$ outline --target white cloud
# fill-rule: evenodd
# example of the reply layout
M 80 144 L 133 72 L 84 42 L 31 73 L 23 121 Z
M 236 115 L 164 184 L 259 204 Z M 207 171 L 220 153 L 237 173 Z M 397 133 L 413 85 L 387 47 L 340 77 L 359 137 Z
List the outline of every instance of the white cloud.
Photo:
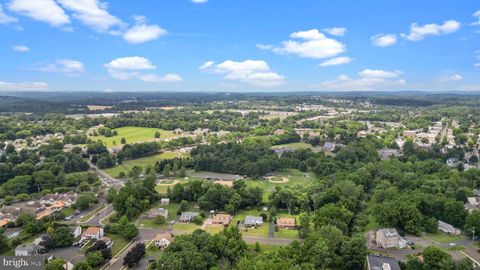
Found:
M 461 75 L 457 74 L 447 74 L 440 76 L 439 81 L 442 82 L 446 82 L 459 81 L 463 80 L 463 77 Z
M 155 74 L 146 74 L 142 72 L 149 70 L 155 70 L 156 66 L 152 64 L 150 60 L 146 58 L 137 56 L 133 56 L 131 57 L 127 57 L 119 58 L 115 59 L 108 63 L 104 65 L 107 69 L 108 73 L 115 79 L 124 80 L 135 78 L 148 82 L 177 82 L 182 80 L 181 75 L 173 74 L 167 74 L 162 76 Z
M 321 67 L 334 66 L 350 63 L 352 60 L 352 58 L 346 56 L 342 56 L 342 57 L 333 58 L 325 61 L 318 65 Z
M 478 21 L 476 22 L 471 23 L 471 25 L 480 25 L 480 10 L 477 11 L 472 15 L 478 19 Z
M 18 19 L 14 17 L 8 15 L 3 11 L 3 7 L 1 3 L 0 4 L 0 24 L 6 24 L 18 22 Z
M 11 82 L 0 81 L 0 90 L 17 91 L 41 90 L 47 90 L 48 88 L 48 84 L 44 82 L 21 82 L 17 83 Z
M 272 45 L 260 44 L 256 44 L 256 47 L 263 50 L 270 50 L 274 48 L 274 46 Z
M 380 34 L 371 37 L 372 43 L 374 46 L 381 47 L 385 47 L 393 45 L 397 42 L 397 36 L 394 34 Z
M 59 59 L 54 62 L 38 68 L 39 71 L 48 72 L 55 72 L 64 73 L 68 75 L 78 75 L 84 72 L 84 64 L 81 62 L 76 60 L 66 59 Z
M 449 20 L 440 25 L 435 23 L 427 24 L 420 26 L 416 23 L 412 23 L 410 27 L 410 34 L 400 34 L 406 39 L 412 41 L 418 41 L 423 40 L 427 36 L 435 36 L 439 35 L 452 33 L 460 29 L 461 25 L 460 23 L 454 20 Z
M 480 63 L 477 63 L 475 64 L 474 65 L 475 68 L 480 70 Z
M 386 90 L 387 90 L 401 86 L 403 86 L 407 83 L 404 80 L 399 78 L 401 71 L 390 71 L 378 70 L 366 69 L 358 73 L 359 77 L 354 79 L 351 78 L 346 75 L 340 75 L 336 80 L 323 82 L 316 85 L 312 86 L 312 88 L 320 90 L 329 90 L 352 91 Z
M 142 43 L 157 39 L 161 36 L 166 35 L 168 32 L 157 25 L 146 25 L 146 21 L 144 16 L 135 16 L 136 25 L 126 31 L 123 36 L 124 40 L 130 43 L 139 44 L 137 43 Z
M 61 7 L 60 7 L 52 0 L 13 0 L 8 4 L 8 8 L 12 11 L 29 17 L 35 20 L 45 22 L 53 26 L 60 26 L 71 23 L 68 16 Z
M 295 32 L 290 35 L 291 38 L 296 40 L 283 41 L 281 47 L 277 47 L 269 45 L 264 45 L 261 47 L 270 49 L 275 52 L 281 54 L 293 54 L 300 57 L 317 59 L 334 57 L 346 51 L 346 46 L 342 43 L 334 39 L 327 37 L 317 29 L 310 29 L 312 30 Z
M 99 32 L 105 32 L 109 30 L 115 26 L 120 26 L 124 23 L 120 19 L 110 14 L 107 10 L 108 4 L 97 0 L 57 0 L 64 8 L 69 10 L 73 12 L 73 17 L 77 19 L 86 25 L 90 27 Z
M 147 74 L 145 75 L 138 75 L 138 78 L 144 81 L 149 82 L 178 82 L 182 81 L 182 79 L 180 75 L 176 74 L 168 74 L 161 76 L 154 74 Z
M 210 71 L 214 73 L 224 75 L 225 80 L 237 81 L 247 83 L 259 87 L 277 87 L 285 82 L 284 76 L 272 71 L 267 63 L 261 60 L 251 60 L 239 61 L 227 60 L 222 63 L 215 65 L 213 61 L 209 61 L 199 67 L 202 70 Z
M 199 4 L 207 3 L 209 1 L 207 0 L 191 0 L 191 2 Z
M 325 31 L 325 32 L 335 36 L 344 36 L 347 30 L 346 28 L 340 27 L 335 27 L 333 28 L 326 28 L 322 30 Z
M 14 51 L 21 52 L 25 52 L 30 51 L 30 48 L 24 45 L 15 45 L 13 48 Z

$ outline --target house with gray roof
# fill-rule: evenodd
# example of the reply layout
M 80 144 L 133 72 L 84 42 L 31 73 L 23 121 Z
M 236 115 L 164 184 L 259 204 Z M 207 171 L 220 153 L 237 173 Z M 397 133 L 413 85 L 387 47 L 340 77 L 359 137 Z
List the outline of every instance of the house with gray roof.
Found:
M 196 212 L 182 212 L 180 217 L 179 220 L 181 222 L 189 223 L 190 222 L 197 216 L 200 214 Z
M 39 252 L 40 248 L 40 247 L 34 244 L 31 244 L 27 245 L 20 245 L 15 248 L 15 256 L 31 256 L 35 255 Z
M 397 260 L 393 258 L 376 255 L 368 255 L 367 258 L 367 270 L 401 270 Z
M 263 223 L 263 217 L 259 216 L 246 216 L 245 220 L 244 221 L 244 225 L 248 227 L 255 226 L 261 226 Z

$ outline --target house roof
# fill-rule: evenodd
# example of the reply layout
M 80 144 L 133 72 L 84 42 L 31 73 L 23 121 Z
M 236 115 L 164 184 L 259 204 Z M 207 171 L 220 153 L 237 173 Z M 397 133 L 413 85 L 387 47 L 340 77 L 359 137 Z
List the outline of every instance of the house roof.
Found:
M 259 216 L 246 216 L 245 220 L 244 221 L 245 224 L 254 224 L 263 223 L 263 217 Z
M 102 236 L 99 240 L 100 242 L 100 240 L 106 243 L 107 245 L 112 241 L 111 238 L 103 236 L 103 238 Z
M 163 239 L 166 239 L 171 242 L 173 239 L 172 235 L 168 233 L 159 233 L 158 235 L 157 233 L 154 239 L 154 241 L 159 241 Z
M 368 266 L 369 266 L 368 270 L 401 270 L 401 269 L 396 259 L 388 257 L 386 257 L 375 255 L 368 255 L 367 258 Z
M 90 227 L 86 229 L 83 233 L 85 235 L 89 235 L 96 234 L 100 233 L 101 229 L 100 227 Z
M 293 218 L 287 217 L 284 217 L 277 219 L 277 224 L 280 225 L 295 225 L 295 219 Z
M 385 229 L 380 229 L 378 232 L 382 233 L 386 238 L 395 238 L 400 236 L 395 228 L 383 228 Z
M 194 217 L 199 215 L 199 213 L 195 212 L 182 212 L 180 219 L 190 219 Z
M 30 244 L 28 245 L 20 245 L 15 248 L 15 251 L 23 251 L 32 252 L 37 250 L 37 246 L 34 244 Z

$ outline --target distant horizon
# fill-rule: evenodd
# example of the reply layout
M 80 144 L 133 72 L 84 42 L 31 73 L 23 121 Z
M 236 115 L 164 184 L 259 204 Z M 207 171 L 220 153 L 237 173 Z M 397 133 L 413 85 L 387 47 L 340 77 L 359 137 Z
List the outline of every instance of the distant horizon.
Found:
M 0 57 L 0 90 L 21 91 L 76 91 L 71 89 L 92 89 L 105 92 L 165 91 L 186 92 L 291 92 L 402 91 L 413 89 L 428 89 L 432 91 L 480 91 L 480 8 L 476 2 L 467 0 L 423 1 L 321 1 L 303 0 L 293 1 L 204 0 L 152 1 L 100 1 L 42 0 L 43 6 L 39 8 L 24 0 L 7 0 L 0 2 Z

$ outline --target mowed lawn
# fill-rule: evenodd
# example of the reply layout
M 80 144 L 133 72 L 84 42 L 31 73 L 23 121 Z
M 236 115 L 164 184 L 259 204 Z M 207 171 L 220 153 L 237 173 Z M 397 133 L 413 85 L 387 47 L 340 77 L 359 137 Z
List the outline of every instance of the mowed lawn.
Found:
M 270 148 L 274 149 L 287 148 L 304 149 L 312 148 L 312 145 L 308 143 L 302 142 L 293 142 L 295 143 L 291 143 L 285 144 L 275 145 Z
M 264 220 L 262 225 L 258 227 L 257 228 L 253 227 L 246 229 L 242 229 L 240 230 L 243 235 L 250 236 L 255 236 L 268 237 L 269 235 L 269 224 L 268 220 Z M 255 210 L 244 210 L 239 212 L 234 216 L 230 226 L 236 226 L 236 225 L 238 221 L 242 221 L 243 222 L 245 220 L 246 216 L 260 216 L 261 213 L 268 213 L 263 211 Z
M 120 127 L 122 128 L 113 129 L 119 133 L 115 136 L 110 137 L 98 136 L 90 136 L 88 137 L 94 141 L 98 141 L 99 140 L 103 141 L 107 148 L 110 148 L 114 146 L 121 146 L 121 139 L 125 137 L 127 145 L 138 142 L 142 142 L 155 139 L 155 133 L 158 131 L 161 135 L 159 139 L 162 140 L 171 138 L 175 136 L 173 132 L 155 128 L 137 127 Z
M 124 161 L 121 165 L 118 165 L 112 168 L 104 169 L 104 171 L 113 177 L 119 177 L 120 172 L 124 172 L 127 176 L 130 170 L 135 166 L 139 166 L 145 169 L 148 165 L 154 166 L 157 161 L 164 159 L 169 159 L 182 156 L 178 152 L 167 151 L 162 153 L 149 156 L 137 159 Z

